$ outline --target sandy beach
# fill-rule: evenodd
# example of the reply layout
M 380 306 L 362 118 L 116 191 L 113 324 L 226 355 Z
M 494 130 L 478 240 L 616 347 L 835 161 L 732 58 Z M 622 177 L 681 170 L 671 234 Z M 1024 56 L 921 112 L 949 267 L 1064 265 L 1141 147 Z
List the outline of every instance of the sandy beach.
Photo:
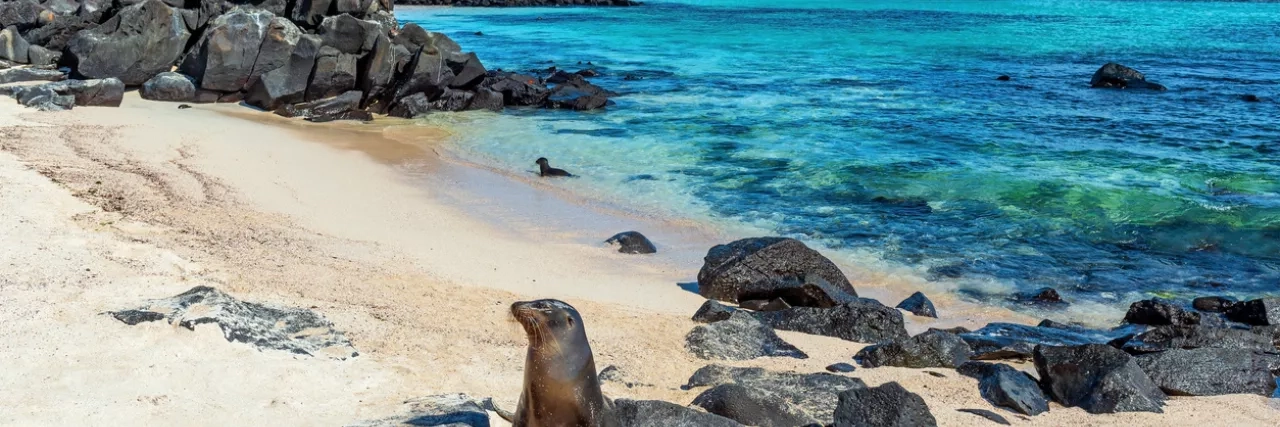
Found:
M 699 391 L 679 390 L 694 370 L 710 363 L 684 350 L 684 335 L 696 325 L 688 318 L 705 299 L 679 285 L 693 282 L 708 247 L 745 236 L 686 221 L 649 217 L 579 199 L 523 171 L 495 171 L 453 160 L 447 153 L 446 131 L 388 118 L 369 125 L 303 124 L 232 105 L 200 105 L 181 111 L 172 104 L 143 101 L 130 92 L 121 108 L 77 108 L 72 112 L 43 113 L 0 102 L 0 356 L 0 424 L 18 426 L 73 425 L 261 425 L 334 426 L 394 415 L 408 398 L 459 391 L 514 407 L 520 392 L 526 341 L 507 309 L 516 300 L 560 298 L 576 306 L 583 315 L 598 367 L 617 366 L 633 387 L 607 382 L 603 391 L 612 398 L 660 399 L 687 405 Z M 198 285 L 214 286 L 243 300 L 315 309 L 348 335 L 361 355 L 344 361 L 304 357 L 227 342 L 212 324 L 189 330 L 156 322 L 130 327 L 102 313 L 177 294 Z M 1280 418 L 1278 401 L 1257 396 L 1171 397 L 1162 414 L 1138 413 L 1095 415 L 1053 404 L 1050 412 L 1029 419 L 990 405 L 979 396 L 976 381 L 945 369 L 873 368 L 850 373 L 873 386 L 894 380 L 923 397 L 941 426 L 989 425 L 989 420 L 955 410 L 972 407 L 999 412 L 1017 426 L 1120 425 L 1132 426 L 1275 425 Z M 849 361 L 862 345 L 836 339 L 782 331 L 778 334 L 810 355 L 810 359 L 768 358 L 722 364 L 816 373 L 832 363 Z M 942 320 L 905 316 L 912 334 L 934 326 L 979 327 L 992 320 L 1037 320 L 931 293 Z M 892 304 L 926 285 L 912 279 L 841 263 L 860 293 Z M 621 255 L 601 242 L 615 232 L 640 229 L 661 247 L 656 256 Z

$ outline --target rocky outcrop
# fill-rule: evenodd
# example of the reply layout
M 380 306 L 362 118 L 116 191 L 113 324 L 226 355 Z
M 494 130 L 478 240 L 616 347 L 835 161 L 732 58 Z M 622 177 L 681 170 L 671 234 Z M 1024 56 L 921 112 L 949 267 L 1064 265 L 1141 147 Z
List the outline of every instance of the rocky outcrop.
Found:
M 865 383 L 858 379 L 827 373 L 800 374 L 792 372 L 775 372 L 757 368 L 740 368 L 717 365 L 708 365 L 695 372 L 683 388 L 712 387 L 724 384 L 735 384 L 767 394 L 770 399 L 786 403 L 799 412 L 823 425 L 832 424 L 838 400 L 836 395 L 847 390 L 866 388 Z
M 762 357 L 792 357 L 802 359 L 809 358 L 806 354 L 777 336 L 773 329 L 765 325 L 748 313 L 739 311 L 732 314 L 728 319 L 705 325 L 697 326 L 687 334 L 685 348 L 701 359 L 746 360 Z
M 982 362 L 966 362 L 957 369 L 959 373 L 979 380 L 979 390 L 982 397 L 993 405 L 1006 408 L 1025 415 L 1037 415 L 1049 410 L 1048 401 L 1036 380 L 1024 373 L 1005 364 L 994 364 Z
M 932 302 L 921 292 L 916 292 L 898 304 L 895 308 L 901 309 L 919 316 L 937 318 L 936 310 Z
M 882 341 L 908 338 L 904 325 L 902 314 L 898 311 L 870 301 L 857 301 L 830 308 L 796 307 L 778 311 L 754 313 L 757 317 L 766 324 L 776 329 L 836 337 L 850 341 L 866 343 L 877 343 Z
M 618 252 L 626 254 L 649 254 L 656 253 L 656 248 L 649 239 L 639 232 L 633 231 L 628 231 L 614 235 L 605 241 L 606 244 L 615 245 L 619 247 Z M 497 95 L 500 101 L 502 95 Z M 496 92 L 488 91 L 488 92 L 496 94 Z
M 402 414 L 381 419 L 352 424 L 348 427 L 390 427 L 410 425 L 419 426 L 485 427 L 490 427 L 489 415 L 479 401 L 465 394 L 446 394 L 416 398 L 404 402 L 405 408 Z
M 1270 397 L 1276 388 L 1276 377 L 1272 370 L 1280 367 L 1280 355 L 1240 349 L 1210 348 L 1189 349 L 1176 349 L 1135 357 L 1136 362 L 1155 384 L 1168 395 L 1181 396 L 1208 396 L 1230 394 L 1253 394 Z
M 196 88 L 192 79 L 182 74 L 171 72 L 167 72 L 159 74 L 145 82 L 139 91 L 142 98 L 150 100 L 172 102 L 185 102 L 194 99 Z
M 1075 346 L 1039 346 L 1035 348 L 1034 359 L 1042 388 L 1052 398 L 1063 405 L 1080 407 L 1091 413 L 1138 412 L 1162 412 L 1165 395 L 1129 354 L 1108 345 L 1090 344 Z
M 865 367 L 891 366 L 913 368 L 928 368 L 933 367 L 954 368 L 968 361 L 973 352 L 964 340 L 951 333 L 935 330 L 931 330 L 910 338 L 894 340 L 866 347 L 859 351 L 855 357 Z
M 1200 324 L 1201 318 L 1200 314 L 1183 308 L 1170 302 L 1159 299 L 1150 299 L 1132 303 L 1124 319 L 1126 323 L 1157 326 L 1162 325 L 1195 325 Z
M 809 275 L 819 278 L 841 293 L 856 297 L 856 292 L 845 276 L 833 262 L 795 239 L 776 237 L 760 237 L 740 240 L 711 248 L 704 259 L 704 264 L 698 275 L 699 293 L 707 298 L 730 302 L 758 299 L 767 300 L 782 297 L 785 290 L 802 287 Z M 808 306 L 797 301 L 787 301 L 794 306 Z
M 1225 309 L 1224 313 L 1227 319 L 1253 326 L 1280 326 L 1280 298 L 1266 298 L 1252 300 L 1236 303 Z
M 1259 331 L 1225 328 L 1219 328 L 1200 325 L 1185 326 L 1181 325 L 1168 325 L 1154 328 L 1128 340 L 1122 345 L 1122 349 L 1132 354 L 1149 353 L 1177 349 L 1213 348 L 1261 351 L 1276 351 L 1272 336 Z
M 718 415 L 702 412 L 682 406 L 662 401 L 619 399 L 614 402 L 614 412 L 621 426 L 634 427 L 742 427 L 740 423 Z
M 180 13 L 159 0 L 147 0 L 123 8 L 113 17 L 99 26 L 79 32 L 69 41 L 66 51 L 69 57 L 74 77 L 89 79 L 116 77 L 127 85 L 140 85 L 155 75 L 169 70 L 182 54 L 191 33 L 184 22 Z
M 841 427 L 921 427 L 936 426 L 937 423 L 924 400 L 918 395 L 907 390 L 895 382 L 889 382 L 877 387 L 871 388 L 852 389 L 839 394 L 839 400 L 834 419 L 834 426 Z
M 1144 74 L 1126 66 L 1114 63 L 1109 63 L 1104 65 L 1095 72 L 1090 82 L 1092 88 L 1140 89 L 1162 91 L 1166 90 L 1165 86 L 1155 83 L 1147 81 Z
M 349 340 L 328 321 L 318 314 L 309 310 L 296 308 L 280 308 L 240 301 L 222 292 L 208 286 L 199 286 L 171 298 L 153 300 L 138 308 L 109 312 L 112 316 L 128 325 L 161 320 L 192 330 L 198 325 L 209 323 L 217 323 L 227 341 L 247 343 L 261 349 L 282 350 L 301 355 L 322 356 L 338 359 L 343 359 L 357 355 Z

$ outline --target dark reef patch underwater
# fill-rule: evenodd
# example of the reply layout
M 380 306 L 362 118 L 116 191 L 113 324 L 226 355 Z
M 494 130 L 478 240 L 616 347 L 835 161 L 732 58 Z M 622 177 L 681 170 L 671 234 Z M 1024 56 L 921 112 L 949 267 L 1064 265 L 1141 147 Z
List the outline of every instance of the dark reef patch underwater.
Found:
M 544 154 L 590 178 L 580 188 L 608 200 L 626 200 L 644 209 L 746 224 L 915 268 L 923 275 L 981 300 L 1004 301 L 1007 294 L 1053 286 L 1068 300 L 1100 302 L 1118 307 L 1153 295 L 1177 299 L 1213 293 L 1249 297 L 1280 293 L 1280 55 L 1280 2 L 1049 1 L 853 2 L 691 0 L 651 2 L 631 8 L 482 9 L 396 10 L 401 22 L 420 22 L 475 50 L 490 68 L 596 70 L 592 81 L 623 94 L 605 113 L 584 115 L 550 111 L 518 111 L 501 116 L 438 116 L 431 120 L 469 126 L 458 142 L 462 154 L 515 169 Z M 1089 88 L 1092 73 L 1108 61 L 1129 65 L 1169 88 L 1164 92 Z

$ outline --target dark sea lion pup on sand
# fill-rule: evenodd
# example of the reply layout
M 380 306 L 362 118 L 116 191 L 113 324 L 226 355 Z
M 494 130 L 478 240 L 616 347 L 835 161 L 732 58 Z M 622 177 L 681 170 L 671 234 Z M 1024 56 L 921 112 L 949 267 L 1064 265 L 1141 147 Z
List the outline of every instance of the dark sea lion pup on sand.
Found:
M 528 302 L 517 302 L 511 305 L 512 314 L 524 327 L 529 341 L 523 389 L 512 423 L 513 427 L 618 427 L 619 423 L 610 405 L 601 392 L 596 369 L 581 317 L 574 307 L 560 301 L 547 299 Z
M 536 160 L 536 164 L 540 166 L 539 175 L 543 177 L 573 177 L 573 175 L 563 169 L 553 168 L 549 166 L 548 158 L 542 157 Z

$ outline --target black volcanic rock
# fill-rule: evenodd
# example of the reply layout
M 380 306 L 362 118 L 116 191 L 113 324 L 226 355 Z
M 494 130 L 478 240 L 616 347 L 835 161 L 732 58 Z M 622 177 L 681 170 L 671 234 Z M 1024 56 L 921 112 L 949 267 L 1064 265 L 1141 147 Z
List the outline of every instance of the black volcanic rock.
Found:
M 686 335 L 685 348 L 701 359 L 746 360 L 762 357 L 792 357 L 800 359 L 809 358 L 806 354 L 777 336 L 773 329 L 765 325 L 747 312 L 734 312 L 728 319 L 705 325 L 697 326 Z
M 702 412 L 686 407 L 663 401 L 619 399 L 614 402 L 614 411 L 621 426 L 632 427 L 742 427 L 740 423 L 718 415 Z
M 402 414 L 395 416 L 377 420 L 348 425 L 348 427 L 391 427 L 411 425 L 420 426 L 481 427 L 488 427 L 490 423 L 488 413 L 480 401 L 465 394 L 445 394 L 411 399 L 403 403 L 406 407 Z
M 275 16 L 265 10 L 247 9 L 236 9 L 218 16 L 210 21 L 194 48 L 184 57 L 178 71 L 195 79 L 199 88 L 224 92 L 233 92 L 245 89 L 251 84 L 250 78 L 268 29 Z M 290 35 L 295 44 L 301 33 L 291 22 L 282 19 L 291 29 Z M 275 66 L 280 67 L 287 58 L 290 52 L 286 51 Z
M 1210 296 L 1208 297 L 1200 297 L 1193 300 L 1192 305 L 1195 310 L 1208 313 L 1221 313 L 1237 302 L 1233 299 L 1219 296 Z
M 310 101 L 336 96 L 355 88 L 357 77 L 357 55 L 343 53 L 338 49 L 322 45 L 317 54 L 315 66 L 311 74 L 311 79 L 305 93 L 305 100 Z
M 1015 302 L 1046 308 L 1061 308 L 1070 304 L 1063 300 L 1057 290 L 1046 287 L 1028 292 L 1021 292 L 1015 293 L 1009 298 Z
M 181 55 L 191 34 L 176 11 L 159 0 L 146 0 L 121 9 L 114 17 L 97 27 L 79 32 L 68 43 L 66 52 L 75 76 L 91 79 L 113 77 L 118 78 L 126 85 L 139 85 L 160 72 L 168 71 Z
M 503 72 L 490 72 L 481 86 L 502 94 L 506 106 L 535 106 L 542 105 L 549 94 L 549 90 L 539 84 L 535 77 L 520 74 Z
M 896 382 L 889 382 L 873 388 L 852 389 L 839 394 L 839 402 L 834 416 L 835 426 L 846 427 L 920 427 L 936 426 L 937 424 L 927 405 L 920 396 L 908 391 Z
M 321 44 L 320 39 L 313 35 L 304 34 L 299 36 L 284 65 L 264 73 L 250 86 L 245 97 L 245 103 L 266 110 L 274 110 L 280 106 L 304 101 L 305 95 Z
M 145 82 L 139 92 L 142 99 L 171 102 L 182 102 L 189 101 L 194 98 L 196 89 L 192 79 L 182 74 L 171 72 L 163 72 Z
M 1054 400 L 1066 406 L 1078 406 L 1091 413 L 1135 412 L 1140 411 L 1161 413 L 1165 395 L 1140 367 L 1129 354 L 1110 346 L 1101 344 L 1084 345 L 1055 347 L 1042 345 L 1035 349 L 1034 358 L 1041 386 Z
M 1253 326 L 1280 326 L 1280 298 L 1266 298 L 1240 302 L 1233 304 L 1224 311 L 1225 316 L 1230 320 Z
M 851 364 L 847 363 L 835 363 L 824 368 L 829 372 L 838 373 L 843 373 L 854 372 L 857 368 Z
M 968 361 L 972 351 L 965 341 L 953 334 L 936 330 L 931 330 L 910 338 L 893 340 L 865 347 L 854 356 L 865 367 L 891 366 L 913 368 L 924 368 L 937 367 L 954 368 Z
M 283 106 L 275 110 L 275 114 L 285 117 L 299 117 L 308 119 L 321 117 L 324 122 L 323 118 L 339 116 L 346 113 L 359 110 L 359 104 L 363 95 L 358 91 L 348 91 L 338 96 L 314 101 Z
M 979 390 L 982 397 L 993 405 L 1006 408 L 1025 415 L 1037 415 L 1049 410 L 1048 402 L 1039 385 L 1033 378 L 1026 374 L 1005 364 L 994 364 L 982 362 L 966 362 L 957 369 L 960 374 L 979 379 Z
M 1177 396 L 1208 396 L 1230 394 L 1256 394 L 1269 398 L 1276 389 L 1276 378 L 1272 371 L 1272 366 L 1280 366 L 1280 355 L 1266 353 L 1249 350 L 1217 348 L 1201 348 L 1188 350 L 1175 349 L 1136 357 L 1137 363 L 1158 387 L 1167 394 Z
M 906 339 L 908 335 L 904 327 L 903 318 L 900 312 L 877 303 L 865 301 L 857 301 L 830 308 L 796 307 L 780 311 L 755 313 L 756 317 L 776 329 L 835 337 L 855 342 L 872 343 L 896 339 Z
M 619 246 L 618 252 L 628 254 L 649 254 L 656 253 L 656 247 L 641 233 L 634 231 L 627 231 L 614 235 L 605 241 L 606 244 L 615 244 Z
M 1153 326 L 1166 325 L 1196 325 L 1200 323 L 1200 314 L 1185 309 L 1172 303 L 1157 298 L 1132 303 L 1124 319 L 1127 323 Z
M 0 31 L 0 60 L 6 60 L 18 63 L 29 63 L 29 51 L 32 46 L 23 38 L 14 26 L 10 26 Z
M 842 272 L 828 259 L 794 239 L 774 237 L 744 239 L 711 248 L 704 259 L 704 264 L 698 275 L 699 291 L 704 297 L 730 302 L 738 302 L 744 293 L 752 293 L 755 299 L 771 299 L 779 296 L 768 293 L 786 288 L 797 287 L 797 279 L 812 275 L 820 278 L 846 294 L 857 296 L 856 292 Z
M 1257 351 L 1276 351 L 1270 335 L 1249 330 L 1218 328 L 1200 325 L 1167 325 L 1154 328 L 1130 339 L 1122 345 L 1122 349 L 1133 354 L 1157 352 L 1173 349 L 1215 348 L 1252 350 Z
M 736 384 L 719 384 L 701 393 L 693 400 L 692 404 L 702 408 L 708 412 L 754 426 L 771 427 L 781 427 L 800 426 L 818 423 L 818 421 L 807 416 L 802 409 L 784 400 L 776 398 L 768 392 Z
M 1090 84 L 1092 88 L 1144 89 L 1160 91 L 1167 89 L 1162 85 L 1147 81 L 1144 74 L 1126 66 L 1114 63 L 1109 63 L 1104 65 L 1096 71 L 1091 80 Z
M 733 310 L 714 300 L 707 300 L 695 313 L 692 317 L 693 321 L 701 323 L 712 323 L 727 319 L 731 316 Z
M 918 316 L 937 318 L 936 310 L 932 302 L 921 292 L 916 292 L 898 304 L 895 308 L 903 309 Z
M 0 84 L 34 81 L 60 81 L 67 78 L 66 74 L 56 70 L 51 70 L 36 68 L 9 68 L 0 70 Z
M 695 372 L 683 388 L 687 390 L 698 387 L 709 387 L 724 384 L 735 384 L 766 393 L 773 399 L 786 402 L 824 425 L 832 423 L 838 400 L 837 394 L 846 390 L 866 388 L 865 383 L 858 379 L 829 373 L 800 374 L 792 372 L 779 372 L 769 371 L 759 368 L 741 368 L 716 365 L 708 365 Z

